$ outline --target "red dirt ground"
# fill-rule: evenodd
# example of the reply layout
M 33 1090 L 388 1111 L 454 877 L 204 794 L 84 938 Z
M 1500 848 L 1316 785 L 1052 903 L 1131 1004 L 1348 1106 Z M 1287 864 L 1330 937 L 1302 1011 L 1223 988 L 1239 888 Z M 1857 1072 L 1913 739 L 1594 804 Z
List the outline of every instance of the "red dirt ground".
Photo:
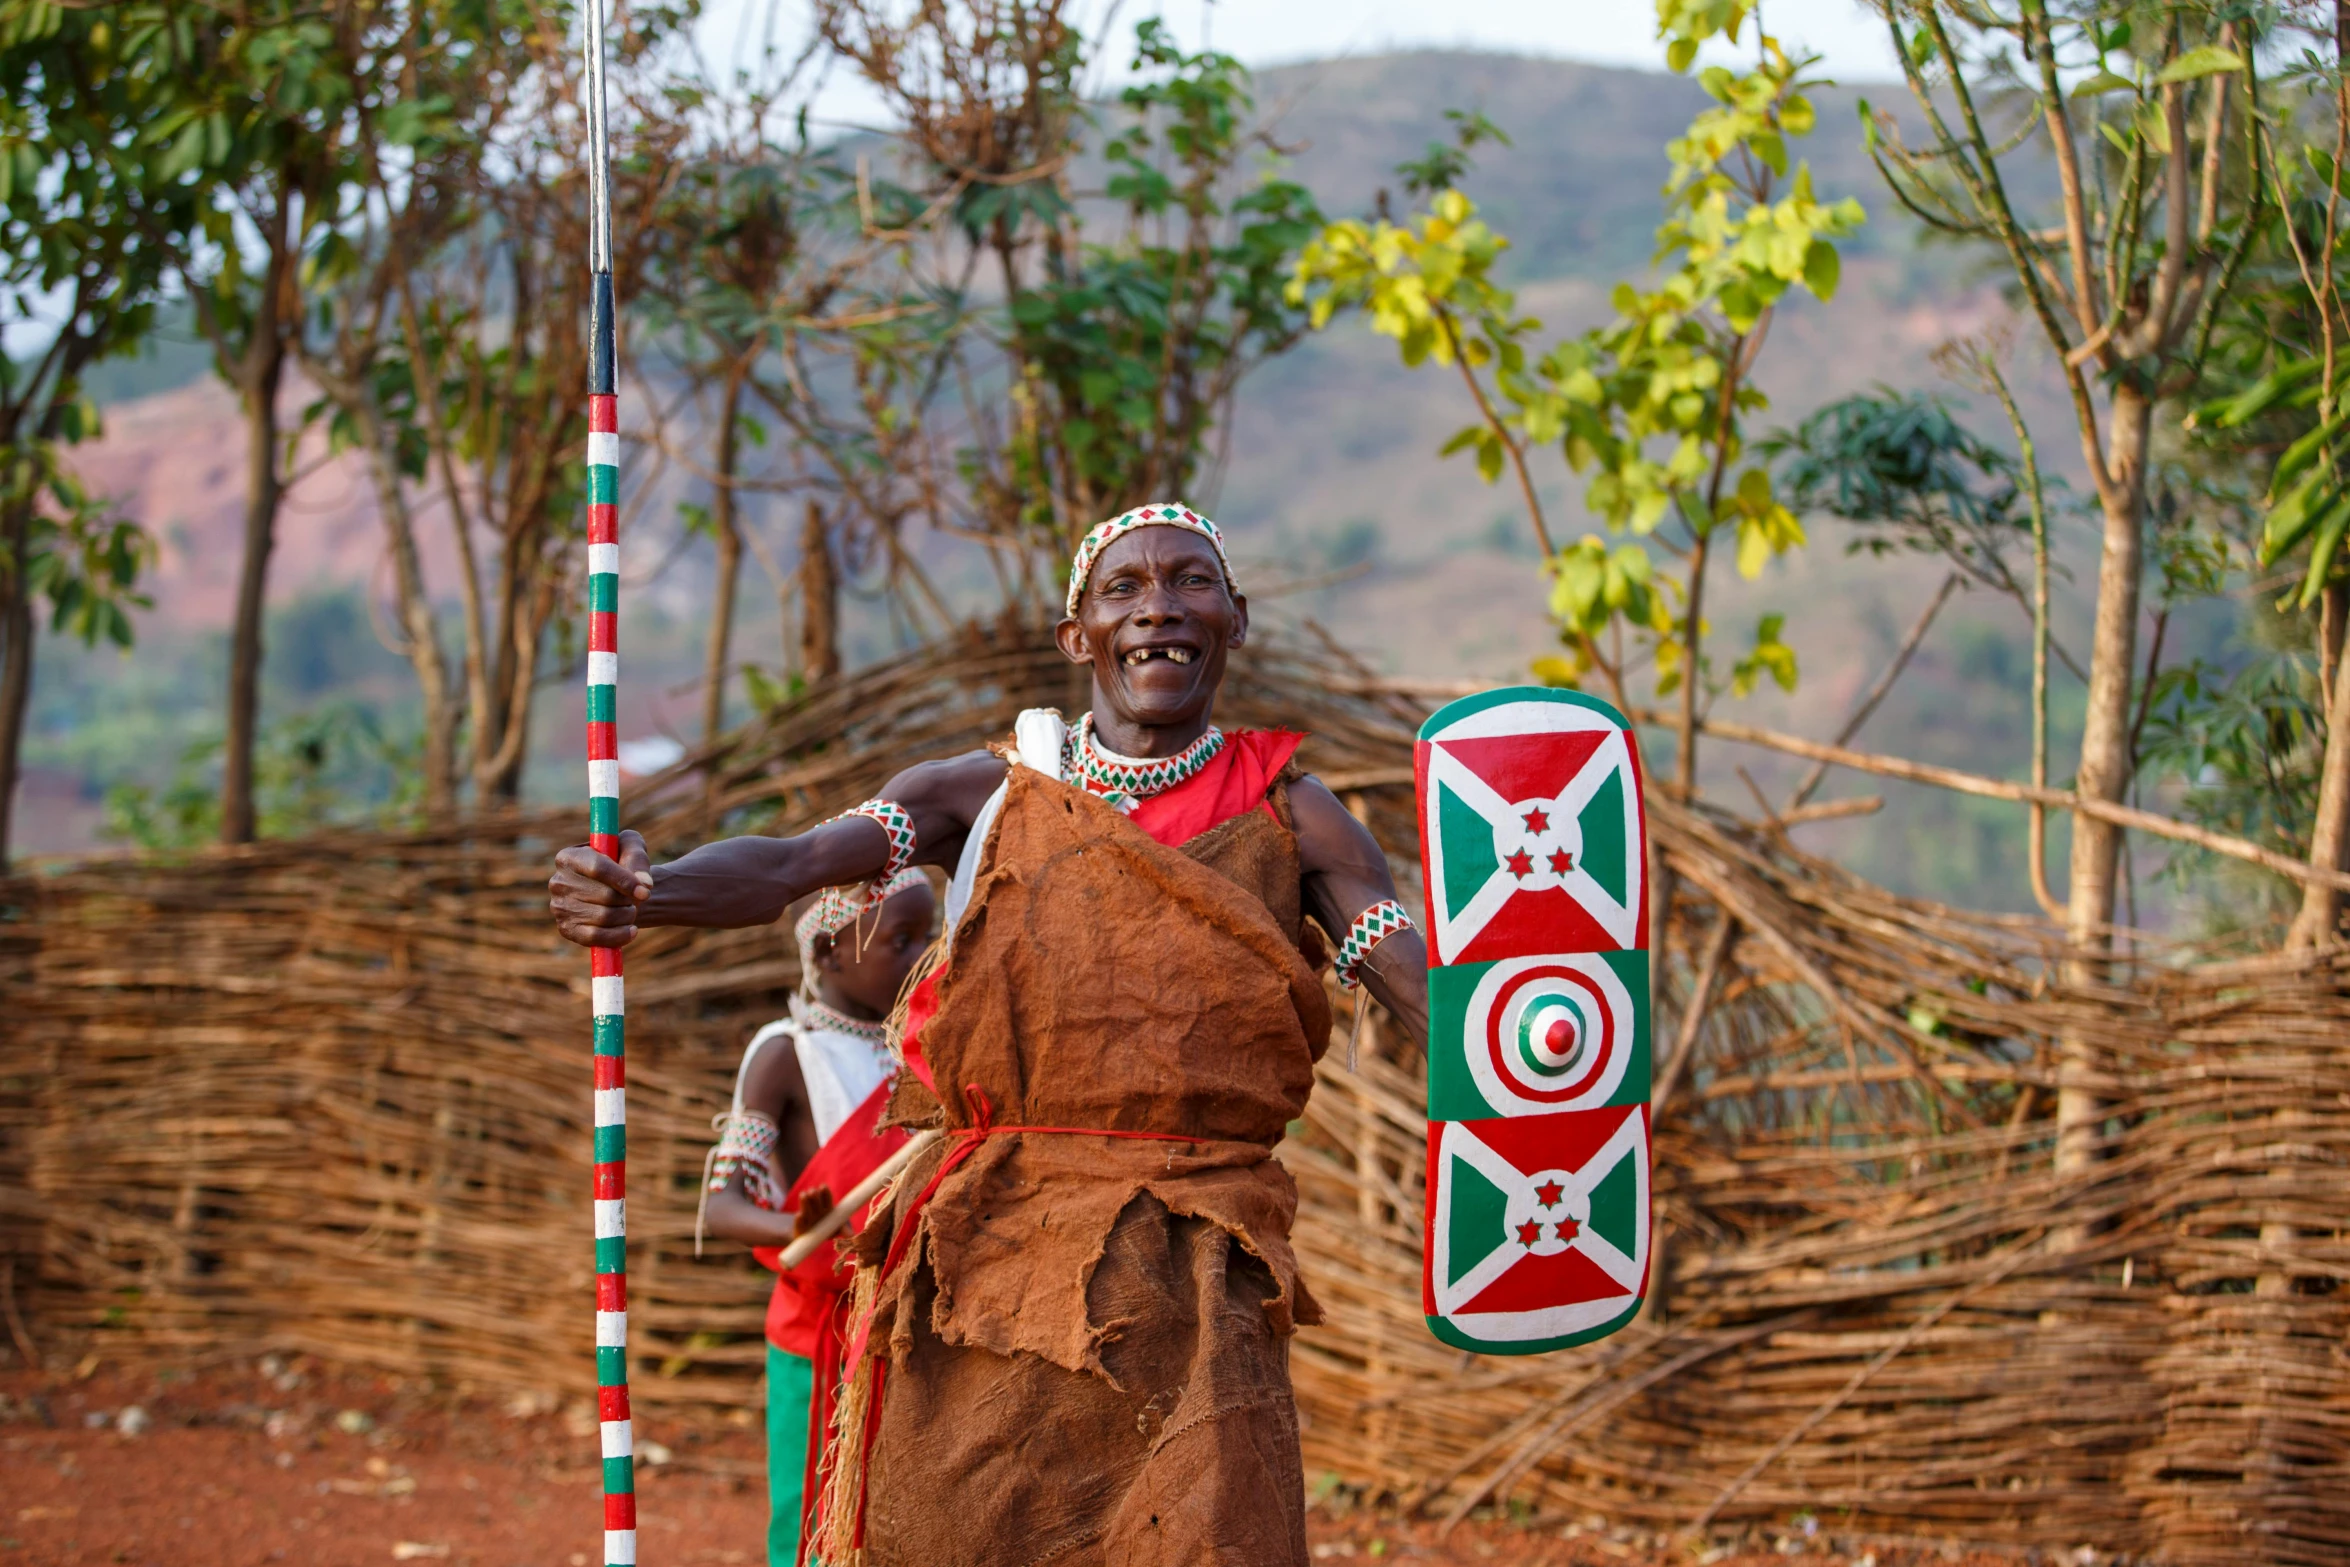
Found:
M 592 1407 L 454 1399 L 385 1379 L 274 1359 L 182 1375 L 91 1367 L 79 1375 L 0 1375 L 0 1567 L 266 1567 L 375 1567 L 388 1562 L 447 1562 L 452 1567 L 588 1567 L 598 1556 L 600 1516 Z M 1849 1543 L 1846 1552 L 1796 1530 L 1703 1548 L 1597 1524 L 1530 1526 L 1471 1521 L 1440 1540 L 1435 1527 L 1344 1507 L 1317 1506 L 1309 1525 L 1315 1561 L 1406 1560 L 1446 1567 L 1759 1566 L 1791 1554 L 1856 1567 L 2000 1563 L 2010 1559 L 1918 1544 Z M 762 1436 L 748 1421 L 709 1432 L 673 1427 L 657 1413 L 638 1422 L 641 1554 L 648 1565 L 761 1563 L 765 1510 Z

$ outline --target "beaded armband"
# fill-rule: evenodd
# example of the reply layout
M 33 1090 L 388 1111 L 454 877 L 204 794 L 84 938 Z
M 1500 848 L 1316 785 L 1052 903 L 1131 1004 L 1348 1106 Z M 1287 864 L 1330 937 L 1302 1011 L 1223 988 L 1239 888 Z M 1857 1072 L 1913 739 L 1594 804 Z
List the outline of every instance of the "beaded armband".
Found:
M 1360 970 L 1371 952 L 1382 940 L 1401 930 L 1415 928 L 1413 921 L 1398 902 L 1388 898 L 1373 904 L 1356 917 L 1343 940 L 1336 961 L 1336 969 L 1341 987 L 1350 990 L 1361 985 Z
M 911 866 L 917 848 L 917 835 L 912 817 L 901 805 L 887 799 L 875 798 L 860 803 L 830 820 L 839 821 L 860 817 L 873 821 L 885 831 L 889 844 L 889 859 L 871 884 L 877 893 Z
M 760 1207 L 780 1212 L 783 1194 L 776 1189 L 770 1159 L 780 1136 L 776 1123 L 758 1112 L 744 1111 L 724 1116 L 720 1140 L 712 1152 L 705 1190 L 722 1191 L 739 1170 L 744 1176 L 745 1193 Z

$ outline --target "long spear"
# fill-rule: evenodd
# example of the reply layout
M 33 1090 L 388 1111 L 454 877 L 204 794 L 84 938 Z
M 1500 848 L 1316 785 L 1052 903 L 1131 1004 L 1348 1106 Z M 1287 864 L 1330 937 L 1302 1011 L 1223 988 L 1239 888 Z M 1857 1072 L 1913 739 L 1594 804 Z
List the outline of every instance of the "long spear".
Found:
M 588 637 L 586 703 L 590 841 L 598 852 L 617 861 L 620 853 L 616 713 L 618 584 L 616 355 L 603 0 L 587 0 L 585 57 L 586 131 L 589 166 L 591 304 L 587 473 Z M 627 1382 L 625 1236 L 625 1107 L 623 962 L 620 948 L 591 948 L 594 1074 L 593 1191 L 596 1287 L 596 1349 L 604 1514 L 604 1564 L 631 1567 L 637 1562 L 632 1427 Z

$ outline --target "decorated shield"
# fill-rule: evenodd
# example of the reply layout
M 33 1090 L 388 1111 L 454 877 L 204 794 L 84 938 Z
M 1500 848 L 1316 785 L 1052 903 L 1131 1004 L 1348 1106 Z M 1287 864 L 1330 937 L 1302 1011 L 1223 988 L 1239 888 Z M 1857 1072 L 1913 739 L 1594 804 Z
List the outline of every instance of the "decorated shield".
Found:
M 1429 938 L 1428 1155 L 1423 1304 L 1432 1332 L 1449 1344 L 1486 1354 L 1528 1354 L 1591 1341 L 1629 1323 L 1644 1299 L 1651 1227 L 1648 1099 L 1651 1079 L 1645 831 L 1636 736 L 1612 706 L 1573 691 L 1510 687 L 1449 703 L 1422 726 L 1415 755 Z

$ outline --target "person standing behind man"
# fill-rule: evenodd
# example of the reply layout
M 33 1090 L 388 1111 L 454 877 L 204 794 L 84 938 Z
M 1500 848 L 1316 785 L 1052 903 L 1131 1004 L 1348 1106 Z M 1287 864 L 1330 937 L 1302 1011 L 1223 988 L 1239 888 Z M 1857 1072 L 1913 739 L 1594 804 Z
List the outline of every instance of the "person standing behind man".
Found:
M 937 905 L 923 873 L 909 868 L 879 889 L 831 890 L 818 897 L 795 924 L 803 981 L 786 1017 L 760 1028 L 746 1049 L 719 1143 L 711 1153 L 698 1232 L 744 1243 L 778 1276 L 766 1315 L 770 1518 L 767 1540 L 769 1567 L 792 1567 L 799 1555 L 807 1499 L 840 1374 L 839 1308 L 850 1276 L 828 1248 L 784 1271 L 780 1250 L 892 1152 L 906 1134 L 876 1128 L 898 1065 L 885 1040 L 885 1018 L 929 941 Z M 787 1039 L 790 1049 L 762 1048 Z

